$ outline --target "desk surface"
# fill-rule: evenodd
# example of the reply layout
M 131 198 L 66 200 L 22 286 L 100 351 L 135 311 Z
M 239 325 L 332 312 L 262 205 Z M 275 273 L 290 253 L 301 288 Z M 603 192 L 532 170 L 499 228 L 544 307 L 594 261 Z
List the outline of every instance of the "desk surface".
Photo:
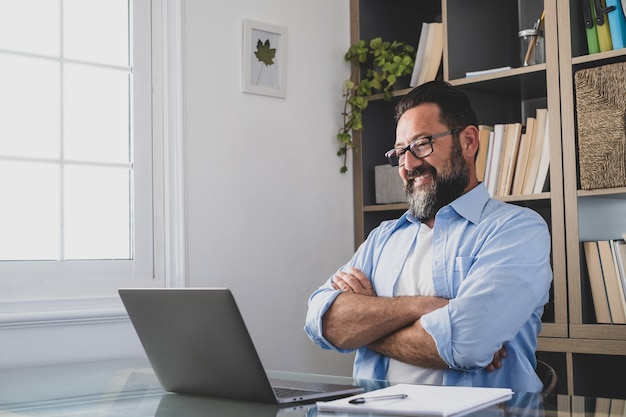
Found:
M 131 359 L 24 368 L 0 369 L 0 417 L 36 416 L 41 417 L 79 416 L 84 417 L 235 417 L 294 417 L 298 416 L 317 417 L 317 411 L 314 404 L 283 407 L 268 405 L 189 396 L 167 393 L 163 391 L 147 361 L 140 359 Z M 624 409 L 625 400 L 608 401 L 579 397 L 554 396 L 541 399 L 538 394 L 517 394 L 504 406 L 494 406 L 472 414 L 470 416 L 506 416 L 551 417 L 582 416 L 597 417 L 596 408 L 609 407 Z M 353 378 L 279 372 L 270 372 L 271 377 L 344 383 L 353 383 Z

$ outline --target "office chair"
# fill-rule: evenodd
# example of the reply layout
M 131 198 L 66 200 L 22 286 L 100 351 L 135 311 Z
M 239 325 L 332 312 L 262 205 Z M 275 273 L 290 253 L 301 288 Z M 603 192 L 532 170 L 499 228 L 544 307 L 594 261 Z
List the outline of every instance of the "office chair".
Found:
M 553 367 L 544 362 L 540 360 L 537 360 L 536 372 L 543 384 L 542 394 L 546 395 L 555 393 L 558 383 L 558 377 L 556 372 Z

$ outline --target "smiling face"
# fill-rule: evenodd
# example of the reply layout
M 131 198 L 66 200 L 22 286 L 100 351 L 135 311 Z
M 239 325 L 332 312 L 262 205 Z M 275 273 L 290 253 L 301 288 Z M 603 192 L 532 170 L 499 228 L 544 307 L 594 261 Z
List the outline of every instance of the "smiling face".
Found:
M 467 126 L 456 137 L 446 135 L 432 140 L 433 153 L 423 158 L 417 158 L 407 151 L 398 171 L 404 182 L 411 214 L 426 223 L 432 223 L 437 211 L 477 185 L 478 183 L 475 173 L 474 156 L 478 148 L 478 130 L 473 126 Z M 417 139 L 463 126 L 447 126 L 441 121 L 439 107 L 432 103 L 424 103 L 408 110 L 398 119 L 395 147 L 404 147 Z

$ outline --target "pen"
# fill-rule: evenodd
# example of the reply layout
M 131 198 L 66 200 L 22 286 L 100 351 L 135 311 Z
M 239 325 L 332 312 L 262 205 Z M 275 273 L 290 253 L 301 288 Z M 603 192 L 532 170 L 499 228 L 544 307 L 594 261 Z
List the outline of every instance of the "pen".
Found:
M 406 394 L 396 394 L 394 395 L 388 395 L 378 396 L 366 397 L 368 398 L 361 397 L 355 398 L 349 401 L 350 404 L 362 404 L 369 401 L 383 400 L 394 399 L 403 399 L 408 397 L 408 395 Z

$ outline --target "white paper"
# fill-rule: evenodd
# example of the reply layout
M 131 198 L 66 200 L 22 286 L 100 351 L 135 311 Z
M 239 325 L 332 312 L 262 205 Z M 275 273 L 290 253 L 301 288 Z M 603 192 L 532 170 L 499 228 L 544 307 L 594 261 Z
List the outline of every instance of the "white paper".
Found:
M 507 388 L 493 388 L 423 385 L 398 384 L 393 386 L 332 401 L 317 402 L 318 411 L 322 412 L 329 411 L 333 412 L 340 411 L 345 411 L 361 413 L 375 413 L 391 415 L 412 416 L 457 417 L 482 408 L 508 400 L 512 397 L 513 391 Z M 376 400 L 367 401 L 368 398 L 396 394 L 406 394 L 408 398 L 400 399 Z M 360 397 L 365 398 L 366 402 L 362 404 L 350 404 L 349 400 Z

